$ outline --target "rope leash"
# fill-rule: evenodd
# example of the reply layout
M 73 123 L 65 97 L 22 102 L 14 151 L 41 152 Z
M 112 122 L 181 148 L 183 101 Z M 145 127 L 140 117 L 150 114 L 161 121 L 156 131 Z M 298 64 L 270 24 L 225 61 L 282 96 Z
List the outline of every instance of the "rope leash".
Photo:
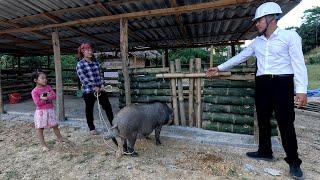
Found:
M 112 136 L 111 133 L 111 129 L 107 123 L 106 122 L 104 118 L 101 110 L 101 106 L 99 100 L 99 96 L 102 94 L 95 92 L 94 91 L 94 96 L 96 97 L 98 104 L 98 109 L 99 119 L 104 125 L 106 127 L 108 136 Z M 104 138 L 106 137 L 101 136 L 106 145 L 111 149 L 116 152 L 118 150 L 116 149 L 115 149 L 107 143 L 106 139 Z
M 95 92 L 94 91 L 94 95 L 97 99 L 98 105 L 98 109 L 99 119 L 105 126 L 107 130 L 107 138 L 112 137 L 111 132 L 112 134 L 111 129 L 107 123 L 106 122 L 104 118 L 101 110 L 101 106 L 99 102 L 99 98 L 98 97 L 102 94 Z M 116 152 L 118 150 L 116 149 L 115 149 L 107 143 L 107 140 L 102 135 L 102 138 L 105 144 L 112 150 Z M 127 155 L 131 155 L 135 153 L 135 151 L 134 151 L 130 153 L 128 152 L 123 152 L 123 154 Z

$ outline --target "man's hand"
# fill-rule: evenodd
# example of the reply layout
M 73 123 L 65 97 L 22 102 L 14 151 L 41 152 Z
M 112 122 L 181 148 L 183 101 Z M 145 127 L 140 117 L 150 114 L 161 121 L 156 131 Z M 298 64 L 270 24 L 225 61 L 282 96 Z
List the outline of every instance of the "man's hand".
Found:
M 296 103 L 298 108 L 300 108 L 306 105 L 307 103 L 307 95 L 304 93 L 296 93 L 295 99 L 295 103 Z
M 206 77 L 211 78 L 218 75 L 219 69 L 216 67 L 211 67 L 213 68 L 209 68 L 206 73 Z

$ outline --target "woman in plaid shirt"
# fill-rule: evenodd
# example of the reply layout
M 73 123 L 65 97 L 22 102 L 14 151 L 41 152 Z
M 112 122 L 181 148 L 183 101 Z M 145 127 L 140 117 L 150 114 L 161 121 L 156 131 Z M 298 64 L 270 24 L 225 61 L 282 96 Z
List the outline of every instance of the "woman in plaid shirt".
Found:
M 93 110 L 96 99 L 94 92 L 100 93 L 100 96 L 98 96 L 100 104 L 105 111 L 107 115 L 109 121 L 112 126 L 113 115 L 112 108 L 108 98 L 106 92 L 101 90 L 102 82 L 100 75 L 100 70 L 98 61 L 94 58 L 93 54 L 93 50 L 90 44 L 84 42 L 78 49 L 78 56 L 80 60 L 77 64 L 76 68 L 77 74 L 81 82 L 82 86 L 83 96 L 85 103 L 86 117 L 88 126 L 92 135 L 98 135 L 93 122 L 94 121 Z

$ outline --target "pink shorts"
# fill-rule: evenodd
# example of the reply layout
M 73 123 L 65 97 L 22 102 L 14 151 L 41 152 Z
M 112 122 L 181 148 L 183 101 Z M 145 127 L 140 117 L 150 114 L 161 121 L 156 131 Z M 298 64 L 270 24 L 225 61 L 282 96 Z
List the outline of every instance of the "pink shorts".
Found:
M 35 127 L 36 129 L 43 128 L 51 128 L 58 125 L 58 122 L 56 118 L 55 110 L 53 109 L 38 109 L 35 111 L 34 118 Z

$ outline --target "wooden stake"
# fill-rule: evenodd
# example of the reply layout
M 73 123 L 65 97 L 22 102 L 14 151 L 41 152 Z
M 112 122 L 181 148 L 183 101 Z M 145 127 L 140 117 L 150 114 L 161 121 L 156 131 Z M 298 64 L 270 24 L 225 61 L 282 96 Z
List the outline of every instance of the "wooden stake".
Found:
M 175 125 L 179 125 L 179 118 L 178 109 L 177 100 L 176 83 L 176 79 L 171 79 L 171 83 L 172 97 L 172 104 L 174 115 L 174 123 Z M 175 73 L 174 61 L 170 61 L 170 71 L 171 73 Z
M 185 108 L 184 104 L 183 91 L 182 79 L 177 79 L 178 85 L 178 92 L 179 104 L 180 116 L 181 124 L 182 126 L 186 126 Z M 177 73 L 181 73 L 181 64 L 180 59 L 176 59 L 175 62 L 176 67 L 176 71 Z
M 196 81 L 196 123 L 198 128 L 202 128 L 202 119 L 201 114 L 202 110 L 201 105 L 202 107 L 201 102 L 202 104 L 201 99 L 201 78 L 197 78 Z M 196 72 L 199 73 L 201 72 L 201 59 L 199 58 L 194 59 L 196 60 L 195 64 Z
M 194 96 L 193 98 L 194 90 L 194 78 L 189 78 L 189 103 L 188 107 L 189 111 L 188 109 L 189 116 L 188 120 L 189 122 L 189 126 L 191 127 L 195 126 L 194 117 L 194 108 L 193 104 L 194 102 L 193 100 Z M 192 73 L 194 72 L 194 59 L 190 59 L 189 64 L 189 72 Z
M 58 118 L 58 120 L 65 120 L 64 104 L 63 93 L 62 77 L 61 62 L 60 45 L 59 40 L 58 29 L 54 29 L 54 30 L 52 33 L 52 40 L 54 56 L 55 67 L 56 85 L 56 91 L 57 97 L 56 102 L 56 106 Z
M 124 78 L 125 96 L 126 101 L 126 105 L 132 104 L 131 103 L 131 97 L 130 86 L 130 82 L 128 68 L 128 20 L 126 19 L 121 18 L 120 21 L 120 46 L 121 52 L 122 66 L 122 70 Z

